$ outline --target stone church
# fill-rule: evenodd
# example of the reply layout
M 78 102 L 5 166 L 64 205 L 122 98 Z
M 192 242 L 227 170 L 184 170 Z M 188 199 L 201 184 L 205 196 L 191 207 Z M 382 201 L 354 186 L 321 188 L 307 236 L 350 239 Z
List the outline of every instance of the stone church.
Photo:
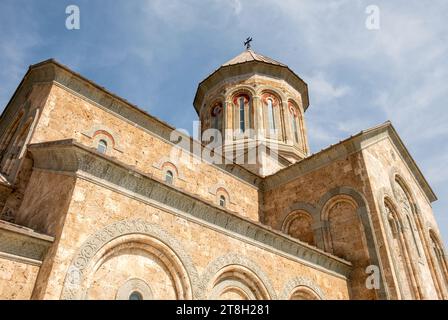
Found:
M 431 206 L 436 196 L 390 122 L 360 132 L 317 153 L 310 154 L 305 118 L 309 100 L 307 84 L 286 65 L 248 49 L 220 67 L 199 84 L 193 104 L 201 124 L 201 133 L 213 127 L 221 133 L 223 150 L 235 150 L 245 157 L 250 150 L 264 147 L 265 152 L 252 163 L 244 163 L 231 151 L 222 164 L 200 160 L 192 150 L 207 150 L 205 142 L 184 135 L 180 138 L 192 148 L 181 148 L 188 157 L 172 157 L 172 150 L 179 145 L 172 139 L 173 127 L 54 60 L 43 61 L 30 67 L 1 115 L 0 130 L 0 299 L 283 299 L 448 299 L 448 265 L 440 233 Z

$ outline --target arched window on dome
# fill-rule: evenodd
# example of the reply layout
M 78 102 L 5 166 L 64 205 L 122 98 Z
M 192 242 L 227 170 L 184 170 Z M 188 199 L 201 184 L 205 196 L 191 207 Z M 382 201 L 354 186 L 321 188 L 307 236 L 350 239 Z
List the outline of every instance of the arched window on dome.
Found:
M 241 133 L 246 133 L 249 129 L 253 129 L 253 111 L 251 99 L 247 94 L 239 94 L 234 97 L 233 101 L 235 108 L 234 116 L 235 118 L 235 124 L 234 128 Z
M 266 137 L 273 139 L 281 139 L 283 134 L 282 119 L 281 102 L 279 98 L 275 95 L 269 92 L 262 93 L 262 99 L 264 124 L 264 128 L 266 128 Z
M 223 109 L 222 104 L 221 102 L 217 102 L 215 103 L 214 103 L 211 109 L 211 127 L 217 131 L 222 132 L 223 128 L 222 129 L 223 117 L 222 113 Z M 216 132 L 213 136 L 215 140 L 216 140 L 219 136 L 218 132 Z
M 270 98 L 268 99 L 267 99 L 268 117 L 269 127 L 271 131 L 274 131 L 276 129 L 275 120 L 274 108 L 273 104 L 273 100 Z
M 239 121 L 240 125 L 239 127 L 242 132 L 245 132 L 246 127 L 245 124 L 245 107 L 244 98 L 242 95 L 239 99 Z
M 299 143 L 299 138 L 298 123 L 297 125 L 298 119 L 297 112 L 292 105 L 289 109 L 290 111 L 291 117 L 291 127 L 293 134 L 295 143 Z

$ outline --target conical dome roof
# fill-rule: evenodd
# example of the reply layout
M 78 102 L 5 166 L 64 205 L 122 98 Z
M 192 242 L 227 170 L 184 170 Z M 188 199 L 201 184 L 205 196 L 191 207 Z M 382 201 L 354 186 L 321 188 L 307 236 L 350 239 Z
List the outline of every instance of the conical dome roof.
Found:
M 286 65 L 279 62 L 275 60 L 257 53 L 250 49 L 247 49 L 240 54 L 235 57 L 222 65 L 222 67 L 239 64 L 241 63 L 253 61 L 257 61 L 271 64 L 286 67 Z

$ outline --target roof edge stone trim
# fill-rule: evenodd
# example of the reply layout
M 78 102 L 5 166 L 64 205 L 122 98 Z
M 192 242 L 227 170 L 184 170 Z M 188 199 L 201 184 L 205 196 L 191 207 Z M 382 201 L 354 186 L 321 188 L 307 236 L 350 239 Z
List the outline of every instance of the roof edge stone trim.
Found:
M 420 187 L 430 202 L 436 201 L 437 197 L 409 152 L 389 120 L 383 124 L 364 130 L 359 133 L 326 148 L 272 175 L 265 178 L 262 184 L 262 190 L 267 191 L 293 180 L 300 176 L 304 175 L 323 166 L 348 155 L 360 151 L 377 139 L 386 138 L 388 137 L 400 153 L 409 169 L 416 179 Z

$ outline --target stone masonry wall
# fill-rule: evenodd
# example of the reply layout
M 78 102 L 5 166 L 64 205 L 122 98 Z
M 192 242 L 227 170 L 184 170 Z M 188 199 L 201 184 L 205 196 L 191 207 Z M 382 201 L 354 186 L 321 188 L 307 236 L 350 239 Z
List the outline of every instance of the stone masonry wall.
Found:
M 277 296 L 282 296 L 284 289 L 288 289 L 298 276 L 305 278 L 316 285 L 328 299 L 348 299 L 348 293 L 346 280 L 266 250 L 200 223 L 194 222 L 165 210 L 158 209 L 150 205 L 84 180 L 78 178 L 58 246 L 53 261 L 51 272 L 38 280 L 42 289 L 32 298 L 43 299 L 59 299 L 69 266 L 77 251 L 90 236 L 116 222 L 126 220 L 139 218 L 162 229 L 183 247 L 177 254 L 190 257 L 201 280 L 210 269 L 210 264 L 219 258 L 231 254 L 248 259 L 265 274 Z M 102 279 L 107 279 L 107 285 L 110 290 L 106 298 L 112 298 L 125 279 L 136 275 L 146 277 L 140 266 L 147 265 L 164 276 L 160 262 L 153 256 L 146 257 L 138 251 L 138 245 L 133 245 L 135 251 L 120 251 L 114 247 L 107 248 L 107 252 L 111 252 L 112 260 L 106 258 L 107 262 L 97 262 L 96 267 L 97 273 L 93 272 L 88 276 L 92 279 L 89 287 L 88 298 L 105 297 L 98 288 L 105 284 Z M 154 281 L 153 297 L 173 298 L 174 291 L 165 285 L 164 290 Z M 205 289 L 204 295 L 207 296 L 211 293 Z M 128 255 L 128 259 L 119 258 L 123 255 Z M 48 279 L 48 285 L 41 284 Z M 148 275 L 148 282 L 153 283 Z M 136 259 L 135 254 L 141 257 Z
M 96 148 L 99 137 L 89 137 L 88 134 L 97 131 L 110 133 L 115 140 L 114 148 L 108 148 L 108 155 L 126 164 L 163 180 L 165 173 L 163 163 L 169 160 L 172 145 L 147 131 L 111 113 L 107 112 L 90 102 L 77 96 L 58 86 L 54 85 L 51 90 L 48 100 L 30 143 L 34 143 L 72 138 L 89 147 Z M 205 163 L 197 164 L 181 160 L 176 164 L 178 172 L 175 171 L 174 185 L 178 188 L 196 195 L 209 202 L 218 203 L 217 190 L 224 188 L 229 195 L 228 209 L 252 220 L 258 221 L 258 195 L 257 188 L 236 178 L 236 177 L 223 172 L 216 167 Z
M 437 295 L 432 275 L 431 275 L 429 258 L 432 253 L 430 246 L 429 229 L 439 232 L 432 210 L 431 205 L 409 169 L 401 158 L 395 147 L 391 143 L 389 139 L 383 139 L 383 140 L 363 150 L 363 155 L 369 176 L 369 180 L 373 190 L 375 198 L 375 205 L 379 207 L 379 212 L 382 212 L 382 219 L 384 238 L 391 238 L 387 219 L 385 215 L 384 200 L 387 197 L 399 211 L 401 211 L 399 195 L 397 191 L 399 187 L 395 179 L 397 175 L 410 192 L 411 202 L 414 202 L 419 213 L 414 216 L 410 215 L 413 232 L 419 249 L 415 250 L 413 237 L 407 220 L 402 215 L 404 228 L 411 256 L 409 260 L 413 266 L 416 279 L 416 283 L 423 298 L 428 299 L 436 299 Z M 388 258 L 391 264 L 394 264 L 397 257 L 390 257 L 395 254 L 385 246 L 388 251 Z M 420 220 L 423 225 L 419 225 Z
M 342 159 L 336 160 L 324 166 L 320 166 L 316 169 L 294 178 L 265 192 L 263 205 L 264 211 L 264 222 L 274 228 L 280 229 L 284 221 L 289 214 L 301 209 L 313 217 L 312 227 L 317 246 L 345 258 L 354 263 L 355 269 L 352 274 L 352 298 L 371 299 L 376 297 L 375 290 L 367 290 L 365 286 L 366 275 L 365 270 L 368 265 L 372 263 L 372 244 L 368 243 L 361 219 L 356 212 L 359 206 L 352 203 L 353 199 L 342 196 L 338 198 L 338 189 L 342 187 L 349 188 L 362 197 L 366 192 L 366 178 L 360 153 L 355 153 Z M 351 254 L 355 247 L 358 253 L 356 257 Z M 307 161 L 321 161 L 318 159 L 308 159 Z M 373 204 L 367 203 L 371 210 Z M 336 199 L 333 205 L 330 199 Z M 325 214 L 327 218 L 323 222 Z
M 37 275 L 39 271 L 39 267 L 8 259 L 2 258 L 0 256 L 0 300 L 26 300 L 31 298 L 32 293 Z

